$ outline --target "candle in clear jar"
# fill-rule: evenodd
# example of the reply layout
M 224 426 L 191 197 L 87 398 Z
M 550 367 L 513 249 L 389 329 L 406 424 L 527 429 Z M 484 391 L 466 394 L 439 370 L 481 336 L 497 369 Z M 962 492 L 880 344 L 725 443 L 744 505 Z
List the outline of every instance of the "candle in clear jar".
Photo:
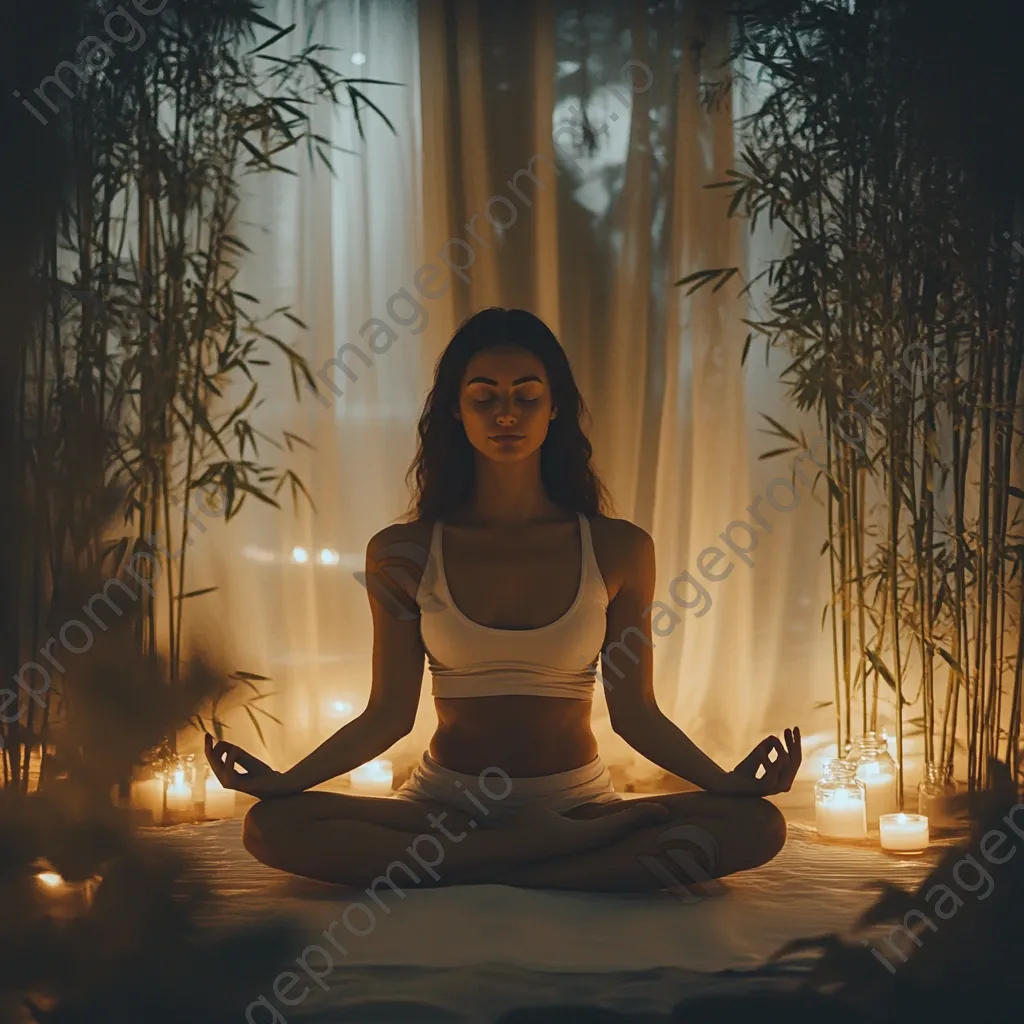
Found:
M 819 798 L 816 802 L 816 823 L 819 834 L 826 837 L 858 839 L 866 837 L 865 801 L 863 794 L 841 790 Z
M 207 775 L 205 782 L 205 817 L 214 819 L 234 817 L 236 795 L 234 790 L 226 790 L 215 776 Z
M 157 825 L 163 822 L 164 796 L 164 778 L 161 774 L 150 778 L 133 781 L 131 786 L 130 805 L 134 808 L 149 811 L 152 817 L 152 824 Z
M 857 779 L 863 783 L 866 791 L 865 798 L 867 826 L 871 828 L 876 827 L 882 815 L 896 812 L 898 807 L 896 779 L 892 775 L 882 772 L 876 763 L 861 764 L 857 773 Z
M 900 813 L 882 815 L 879 822 L 881 847 L 892 852 L 919 853 L 927 849 L 930 839 L 928 817 L 918 814 Z
M 167 811 L 178 815 L 187 814 L 192 815 L 194 802 L 192 785 L 186 780 L 184 769 L 178 768 L 173 772 L 167 787 L 166 800 Z
M 358 767 L 351 772 L 351 781 L 353 789 L 368 795 L 387 795 L 392 791 L 393 779 L 392 763 L 388 760 L 376 759 Z

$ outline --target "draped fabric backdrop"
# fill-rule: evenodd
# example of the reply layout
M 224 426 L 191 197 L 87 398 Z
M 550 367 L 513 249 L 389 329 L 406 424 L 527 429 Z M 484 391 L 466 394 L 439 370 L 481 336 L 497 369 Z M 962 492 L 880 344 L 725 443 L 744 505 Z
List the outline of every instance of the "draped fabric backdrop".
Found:
M 660 706 L 727 768 L 767 733 L 800 723 L 813 761 L 834 745 L 833 710 L 813 705 L 832 699 L 832 648 L 820 614 L 828 595 L 824 508 L 800 482 L 795 495 L 772 480 L 792 477 L 791 463 L 757 459 L 772 443 L 760 433 L 763 412 L 815 434 L 786 404 L 775 364 L 756 343 L 742 368 L 743 317 L 758 309 L 759 291 L 741 300 L 735 283 L 689 296 L 673 282 L 696 270 L 737 264 L 753 275 L 782 241 L 726 218 L 727 193 L 704 188 L 736 165 L 735 118 L 751 98 L 729 84 L 726 4 L 685 0 L 486 3 L 475 0 L 275 0 L 267 15 L 298 30 L 276 46 L 300 48 L 307 38 L 336 48 L 329 60 L 340 72 L 402 84 L 362 86 L 390 119 L 395 132 L 363 105 L 366 141 L 358 136 L 350 107 L 316 109 L 317 127 L 336 147 L 333 176 L 300 154 L 291 159 L 295 174 L 252 177 L 239 230 L 252 249 L 240 281 L 268 310 L 288 303 L 310 328 L 285 334 L 317 371 L 344 346 L 343 363 L 327 369 L 317 397 L 305 390 L 297 403 L 286 368 L 268 368 L 261 382 L 263 424 L 270 435 L 286 429 L 313 445 L 275 454 L 302 478 L 316 506 L 294 509 L 283 491 L 280 512 L 251 502 L 231 524 L 211 524 L 195 546 L 193 585 L 221 588 L 192 606 L 191 637 L 221 653 L 225 666 L 268 675 L 273 695 L 260 702 L 282 725 L 261 719 L 272 764 L 285 768 L 363 707 L 370 687 L 371 619 L 359 573 L 370 535 L 405 512 L 409 498 L 404 476 L 415 450 L 415 427 L 435 361 L 461 319 L 485 305 L 522 306 L 542 316 L 563 343 L 591 412 L 595 460 L 621 515 L 653 533 L 658 554 L 655 679 Z M 652 767 L 610 732 L 603 690 L 598 686 L 594 729 L 617 780 L 654 775 Z M 389 753 L 399 776 L 422 750 L 435 722 L 426 672 L 416 730 Z M 729 551 L 720 535 L 752 548 L 751 530 L 729 524 L 742 518 L 756 526 L 757 547 L 743 557 Z M 233 739 L 260 744 L 246 718 L 233 714 Z M 727 556 L 701 562 L 722 580 L 701 577 L 697 556 L 712 545 Z M 705 592 L 683 579 L 669 594 L 671 581 L 687 570 Z M 760 526 L 747 510 L 760 494 Z

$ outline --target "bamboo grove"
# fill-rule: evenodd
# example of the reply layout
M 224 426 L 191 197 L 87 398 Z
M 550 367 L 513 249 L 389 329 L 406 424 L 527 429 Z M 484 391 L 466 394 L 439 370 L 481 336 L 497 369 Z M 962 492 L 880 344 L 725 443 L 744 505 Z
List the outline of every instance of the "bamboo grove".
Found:
M 66 132 L 74 166 L 63 207 L 37 258 L 38 315 L 34 334 L 21 359 L 16 454 L 22 500 L 16 528 L 23 539 L 16 586 L 21 598 L 20 665 L 40 660 L 40 648 L 61 630 L 71 594 L 90 578 L 132 609 L 132 647 L 172 687 L 181 680 L 185 610 L 205 592 L 189 590 L 187 549 L 194 512 L 232 520 L 248 497 L 277 507 L 282 488 L 307 499 L 302 481 L 286 466 L 288 450 L 304 441 L 290 433 L 274 439 L 259 430 L 260 372 L 289 372 L 296 397 L 313 381 L 306 361 L 274 330 L 305 327 L 286 307 L 263 313 L 257 298 L 238 289 L 236 276 L 247 251 L 238 229 L 245 176 L 292 170 L 281 163 L 281 152 L 299 148 L 331 169 L 331 141 L 312 130 L 312 103 L 347 100 L 361 133 L 361 108 L 381 113 L 355 80 L 335 73 L 316 44 L 274 49 L 292 30 L 265 20 L 252 0 L 169 0 L 135 46 L 106 45 L 101 4 L 83 4 L 78 67 L 66 62 L 35 102 L 48 121 L 43 131 Z M 53 745 L 55 716 L 69 697 L 59 668 L 43 662 L 54 678 L 44 701 L 20 693 L 19 719 L 8 712 L 1 727 L 4 784 L 25 791 Z M 233 679 L 254 691 L 245 706 L 258 730 L 258 676 L 238 671 Z
M 832 639 L 836 744 L 840 754 L 860 732 L 894 726 L 902 787 L 906 725 L 923 733 L 924 760 L 944 777 L 966 780 L 970 791 L 989 785 L 990 758 L 999 758 L 1018 779 L 1024 642 L 1021 561 L 1024 556 L 1020 448 L 1024 258 L 1020 169 L 1007 168 L 1002 138 L 981 138 L 972 161 L 953 143 L 928 28 L 912 4 L 806 0 L 748 5 L 735 51 L 741 86 L 758 91 L 754 111 L 737 125 L 743 139 L 740 166 L 715 186 L 731 191 L 730 213 L 785 232 L 787 249 L 745 285 L 763 287 L 767 302 L 751 320 L 744 360 L 754 337 L 786 356 L 783 377 L 795 408 L 816 413 L 829 440 L 823 473 L 832 596 L 822 620 Z M 803 435 L 772 419 L 768 431 L 779 444 L 765 458 L 806 447 Z M 678 284 L 721 287 L 739 268 L 722 268 L 693 274 Z M 960 65 L 960 83 L 976 72 L 966 43 Z M 879 721 L 880 691 L 893 701 L 890 721 Z M 959 98 L 967 121 L 979 117 L 971 95 Z

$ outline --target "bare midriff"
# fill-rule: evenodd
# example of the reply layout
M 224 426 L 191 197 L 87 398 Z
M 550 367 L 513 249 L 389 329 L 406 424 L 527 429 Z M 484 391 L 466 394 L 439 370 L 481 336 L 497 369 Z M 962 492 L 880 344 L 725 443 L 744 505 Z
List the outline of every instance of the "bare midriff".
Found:
M 598 748 L 590 726 L 592 700 L 524 695 L 505 695 L 467 698 L 435 698 L 438 726 L 429 745 L 430 756 L 441 765 L 451 770 L 468 774 L 478 774 L 488 767 L 497 767 L 511 777 L 531 777 L 565 772 L 585 765 L 597 756 Z

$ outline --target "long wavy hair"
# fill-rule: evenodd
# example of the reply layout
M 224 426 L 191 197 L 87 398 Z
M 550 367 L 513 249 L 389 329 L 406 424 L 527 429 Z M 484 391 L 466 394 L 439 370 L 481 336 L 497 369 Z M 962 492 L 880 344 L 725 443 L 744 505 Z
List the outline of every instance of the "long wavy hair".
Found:
M 592 517 L 606 513 L 612 507 L 608 492 L 591 465 L 592 447 L 582 427 L 591 420 L 565 354 L 554 334 L 539 318 L 526 310 L 491 307 L 478 311 L 461 324 L 435 365 L 434 381 L 418 423 L 418 450 L 406 477 L 414 495 L 408 517 L 433 521 L 450 516 L 472 498 L 475 481 L 475 453 L 462 424 L 451 412 L 459 403 L 460 387 L 468 363 L 478 352 L 501 346 L 518 346 L 534 354 L 544 365 L 557 415 L 550 423 L 541 450 L 541 479 L 550 500 L 563 508 Z

